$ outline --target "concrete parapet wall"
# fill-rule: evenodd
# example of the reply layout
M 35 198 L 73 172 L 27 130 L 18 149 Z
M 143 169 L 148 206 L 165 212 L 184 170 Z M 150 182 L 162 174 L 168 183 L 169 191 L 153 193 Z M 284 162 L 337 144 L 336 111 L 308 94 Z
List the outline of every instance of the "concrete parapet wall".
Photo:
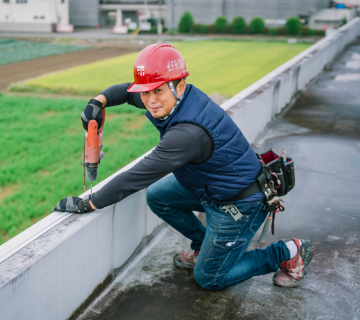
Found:
M 0 319 L 15 320 L 57 320 L 69 318 L 81 305 L 103 283 L 114 270 L 122 266 L 155 229 L 161 225 L 161 221 L 151 212 L 146 203 L 146 190 L 142 190 L 116 204 L 86 215 L 80 215 L 55 212 L 0 247 Z M 222 105 L 251 143 L 274 116 L 280 112 L 295 98 L 298 93 L 342 52 L 346 45 L 352 42 L 360 33 L 360 18 L 353 20 L 330 36 L 320 41 L 235 96 Z M 131 167 L 146 155 L 144 155 L 99 184 L 94 188 L 95 192 L 115 176 Z

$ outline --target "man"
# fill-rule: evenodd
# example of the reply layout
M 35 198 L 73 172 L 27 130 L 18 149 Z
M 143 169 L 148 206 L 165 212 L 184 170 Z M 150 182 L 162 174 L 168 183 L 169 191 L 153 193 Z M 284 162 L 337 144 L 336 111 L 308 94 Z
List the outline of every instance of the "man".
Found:
M 81 116 L 85 130 L 90 119 L 95 119 L 101 126 L 102 116 L 101 108 L 128 103 L 140 108 L 147 109 L 146 115 L 160 132 L 161 140 L 153 152 L 130 169 L 120 174 L 91 196 L 84 199 L 69 197 L 60 201 L 54 210 L 78 213 L 85 213 L 114 204 L 137 191 L 149 186 L 147 196 L 148 204 L 152 211 L 186 237 L 192 240 L 191 247 L 194 252 L 177 254 L 174 258 L 175 266 L 187 269 L 194 269 L 194 278 L 204 289 L 217 290 L 235 285 L 253 276 L 274 272 L 273 283 L 286 287 L 296 287 L 304 280 L 307 267 L 313 256 L 315 247 L 311 241 L 294 239 L 286 243 L 282 240 L 262 250 L 258 249 L 246 252 L 249 243 L 268 215 L 264 210 L 264 196 L 259 188 L 250 190 L 262 170 L 259 160 L 240 130 L 226 113 L 205 94 L 192 85 L 188 85 L 185 79 L 189 76 L 182 55 L 173 47 L 164 43 L 147 46 L 139 55 L 135 63 L 134 74 L 135 82 L 115 85 L 106 89 L 88 104 Z M 192 211 L 206 212 L 207 225 L 206 229 Z M 167 176 L 172 171 L 174 175 Z

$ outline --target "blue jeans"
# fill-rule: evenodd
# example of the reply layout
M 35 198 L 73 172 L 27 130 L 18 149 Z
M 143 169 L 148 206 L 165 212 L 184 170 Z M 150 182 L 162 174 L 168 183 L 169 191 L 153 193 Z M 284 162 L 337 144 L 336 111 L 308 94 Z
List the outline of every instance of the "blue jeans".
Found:
M 186 189 L 171 175 L 151 185 L 147 192 L 147 202 L 152 211 L 162 219 L 186 237 L 192 240 L 191 249 L 196 250 L 201 249 L 194 270 L 194 278 L 201 287 L 211 290 L 218 290 L 233 286 L 252 277 L 277 271 L 281 262 L 290 258 L 290 253 L 286 245 L 282 240 L 261 250 L 257 249 L 245 252 L 251 240 L 268 215 L 264 212 L 262 201 L 250 203 L 246 202 L 235 204 L 243 216 L 236 222 L 229 213 L 223 211 L 219 206 L 212 202 L 204 201 L 197 198 Z M 192 211 L 206 212 L 207 225 L 206 229 Z

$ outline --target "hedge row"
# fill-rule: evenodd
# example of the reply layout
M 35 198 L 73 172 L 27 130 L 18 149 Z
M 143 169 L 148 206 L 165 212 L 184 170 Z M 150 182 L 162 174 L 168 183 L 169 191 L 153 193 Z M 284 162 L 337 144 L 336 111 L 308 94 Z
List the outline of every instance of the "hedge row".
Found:
M 227 34 L 267 34 L 273 36 L 279 35 L 308 36 L 325 36 L 325 30 L 314 30 L 302 25 L 297 17 L 292 17 L 288 19 L 285 26 L 274 28 L 268 28 L 264 26 L 264 21 L 259 17 L 253 18 L 249 25 L 247 25 L 244 18 L 239 16 L 235 17 L 230 24 L 225 17 L 218 17 L 214 24 L 206 25 L 208 24 L 195 24 L 192 16 L 190 12 L 185 12 L 180 21 L 178 31 L 182 33 L 197 33 L 206 34 L 210 33 Z

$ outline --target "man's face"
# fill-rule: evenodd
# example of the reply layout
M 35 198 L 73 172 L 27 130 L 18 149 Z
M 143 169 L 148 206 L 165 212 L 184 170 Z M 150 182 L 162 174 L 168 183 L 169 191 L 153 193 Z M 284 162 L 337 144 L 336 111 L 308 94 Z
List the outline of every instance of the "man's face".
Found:
M 161 86 L 153 90 L 146 92 L 141 92 L 141 99 L 144 104 L 146 108 L 151 114 L 155 118 L 163 118 L 169 115 L 174 106 L 175 106 L 176 100 L 171 91 L 167 82 Z M 182 79 L 176 88 L 176 91 L 179 97 L 185 92 L 186 82 Z

